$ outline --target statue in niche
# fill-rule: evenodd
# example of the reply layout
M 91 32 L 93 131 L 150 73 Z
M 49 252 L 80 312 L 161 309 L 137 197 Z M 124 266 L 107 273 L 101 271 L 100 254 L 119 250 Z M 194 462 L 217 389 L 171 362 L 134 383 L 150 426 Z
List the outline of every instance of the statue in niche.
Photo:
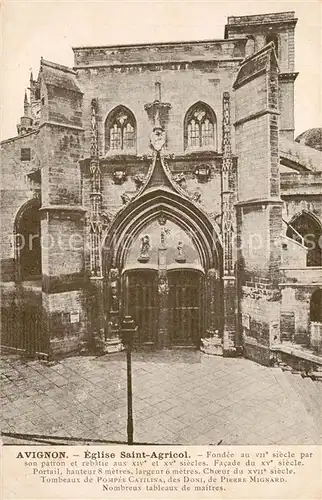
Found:
M 169 288 L 168 281 L 166 275 L 164 275 L 162 274 L 159 278 L 158 290 L 160 294 L 164 295 L 168 293 L 169 292 Z
M 112 282 L 111 285 L 110 289 L 111 291 L 111 312 L 118 312 L 119 307 L 118 292 L 118 287 L 117 282 Z
M 162 223 L 160 234 L 160 247 L 158 248 L 166 248 L 166 235 L 167 235 L 171 234 L 171 230 L 164 225 Z
M 109 280 L 110 278 L 110 310 L 111 314 L 116 313 L 118 312 L 119 308 L 119 273 L 118 269 L 112 268 L 110 271 Z
M 181 241 L 179 241 L 177 247 L 177 254 L 176 259 L 175 257 L 176 262 L 180 263 L 184 263 L 186 262 L 186 258 L 184 254 L 183 247 L 183 242 Z
M 144 263 L 148 262 L 150 257 L 149 253 L 151 248 L 149 235 L 146 235 L 141 238 L 140 253 L 140 255 L 138 259 L 139 262 Z

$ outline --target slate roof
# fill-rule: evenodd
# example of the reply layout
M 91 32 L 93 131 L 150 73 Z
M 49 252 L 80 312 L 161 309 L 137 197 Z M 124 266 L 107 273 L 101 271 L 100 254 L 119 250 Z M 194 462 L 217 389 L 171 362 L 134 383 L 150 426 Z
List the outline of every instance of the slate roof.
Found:
M 295 140 L 295 141 L 299 143 L 318 150 L 322 152 L 322 128 L 311 128 L 300 134 Z

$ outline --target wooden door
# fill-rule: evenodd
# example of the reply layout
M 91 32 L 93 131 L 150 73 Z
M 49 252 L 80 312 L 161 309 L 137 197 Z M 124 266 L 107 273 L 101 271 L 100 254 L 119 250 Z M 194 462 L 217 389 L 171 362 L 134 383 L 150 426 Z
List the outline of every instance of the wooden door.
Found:
M 203 276 L 199 271 L 193 270 L 172 270 L 168 272 L 169 294 L 169 337 L 171 346 L 193 346 L 198 347 L 202 333 L 203 325 L 203 316 L 202 312 L 203 302 Z
M 125 313 L 131 315 L 138 327 L 137 333 L 134 339 L 134 344 L 139 345 L 149 345 L 153 346 L 157 344 L 158 330 L 159 302 L 158 299 L 158 276 L 156 270 L 132 270 L 126 272 L 124 277 L 125 295 Z

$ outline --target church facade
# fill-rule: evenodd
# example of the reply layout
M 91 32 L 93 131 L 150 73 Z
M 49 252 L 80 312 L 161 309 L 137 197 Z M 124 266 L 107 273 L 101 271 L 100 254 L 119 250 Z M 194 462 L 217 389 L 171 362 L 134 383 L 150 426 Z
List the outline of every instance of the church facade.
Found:
M 265 15 L 228 17 L 223 40 L 158 43 L 119 46 L 74 48 L 74 68 L 70 68 L 41 59 L 38 79 L 30 78 L 30 97 L 25 96 L 24 114 L 17 128 L 18 136 L 2 142 L 2 344 L 5 349 L 49 358 L 78 353 L 112 353 L 123 349 L 120 326 L 124 316 L 130 315 L 138 326 L 133 343 L 140 348 L 162 349 L 186 347 L 226 356 L 242 355 L 264 364 L 290 354 L 319 366 L 322 332 L 322 174 L 321 129 L 310 130 L 294 140 L 294 86 L 297 75 L 294 65 L 294 35 L 297 19 L 292 11 Z

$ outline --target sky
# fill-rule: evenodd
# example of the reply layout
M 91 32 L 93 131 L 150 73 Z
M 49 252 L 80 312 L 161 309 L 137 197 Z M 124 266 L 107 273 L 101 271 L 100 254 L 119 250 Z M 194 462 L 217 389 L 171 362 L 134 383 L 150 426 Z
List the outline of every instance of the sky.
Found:
M 261 14 L 271 12 L 294 11 L 298 20 L 295 45 L 296 69 L 300 73 L 295 84 L 295 111 L 296 135 L 309 128 L 322 126 L 322 0 L 280 1 L 271 1 L 257 0 L 256 2 L 203 0 L 185 1 L 166 0 L 160 1 L 88 1 L 84 0 L 64 1 L 1 0 L 1 139 L 5 139 L 16 135 L 16 124 L 23 113 L 24 90 L 28 87 L 30 70 L 38 76 L 40 57 L 73 67 L 73 56 L 72 47 L 184 40 L 220 39 L 224 37 L 224 26 L 228 16 L 235 15 Z

